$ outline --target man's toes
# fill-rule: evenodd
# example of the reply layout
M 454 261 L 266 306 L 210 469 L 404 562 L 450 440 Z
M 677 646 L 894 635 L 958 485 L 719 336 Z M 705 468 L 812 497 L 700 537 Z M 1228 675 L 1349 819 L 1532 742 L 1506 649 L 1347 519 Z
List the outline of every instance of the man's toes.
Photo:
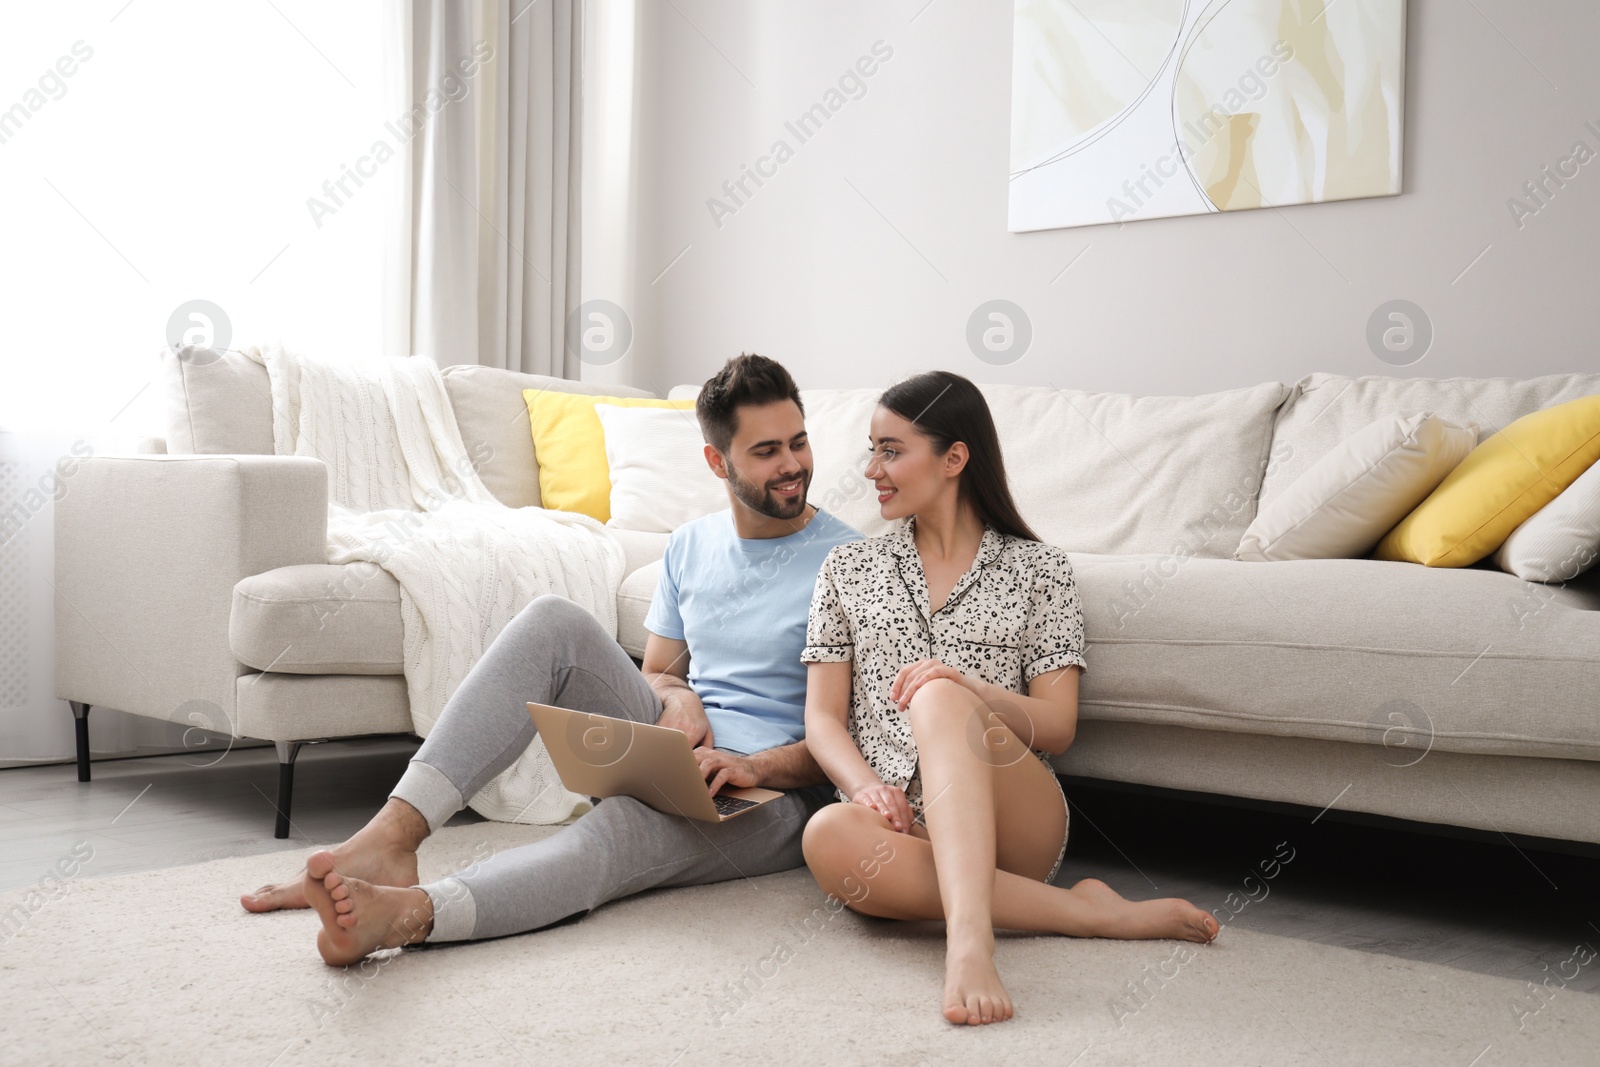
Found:
M 302 908 L 306 906 L 300 878 L 291 882 L 273 885 L 265 885 L 250 893 L 242 894 L 240 898 L 241 905 L 247 910 L 253 912 L 263 912 L 284 909 Z
M 242 894 L 240 898 L 241 905 L 248 911 L 257 912 L 273 910 L 277 907 L 275 899 L 275 886 L 267 885 L 249 893 Z
M 349 895 L 349 890 L 348 886 L 341 877 L 335 874 L 331 876 L 329 885 L 330 895 L 335 901 L 343 901 L 347 899 Z

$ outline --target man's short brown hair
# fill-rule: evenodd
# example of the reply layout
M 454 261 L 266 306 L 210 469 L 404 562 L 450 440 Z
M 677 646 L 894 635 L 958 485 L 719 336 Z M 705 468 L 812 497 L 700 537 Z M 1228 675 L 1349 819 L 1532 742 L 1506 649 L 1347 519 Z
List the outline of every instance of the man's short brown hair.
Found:
M 726 457 L 737 428 L 737 408 L 741 406 L 758 406 L 791 399 L 804 415 L 804 409 L 799 390 L 787 370 L 775 360 L 753 353 L 744 353 L 727 361 L 724 367 L 704 383 L 696 399 L 696 414 L 706 441 Z

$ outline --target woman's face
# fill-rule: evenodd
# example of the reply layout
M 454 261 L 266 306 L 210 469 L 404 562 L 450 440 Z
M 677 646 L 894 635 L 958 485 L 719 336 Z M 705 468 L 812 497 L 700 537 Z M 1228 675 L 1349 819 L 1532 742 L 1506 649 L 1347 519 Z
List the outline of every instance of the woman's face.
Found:
M 881 517 L 894 519 L 927 512 L 945 493 L 956 493 L 961 468 L 964 464 L 965 446 L 958 441 L 942 456 L 935 453 L 931 441 L 909 421 L 880 405 L 875 410 L 870 424 L 869 437 L 870 460 L 863 474 L 877 489 Z

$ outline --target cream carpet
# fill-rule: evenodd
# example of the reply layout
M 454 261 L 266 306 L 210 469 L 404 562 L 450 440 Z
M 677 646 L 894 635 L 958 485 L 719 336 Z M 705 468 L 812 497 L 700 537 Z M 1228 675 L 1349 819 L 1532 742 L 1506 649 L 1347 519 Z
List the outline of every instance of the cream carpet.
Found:
M 22 902 L 26 916 L 0 940 L 0 1062 L 23 1064 L 325 1064 L 609 1063 L 679 1064 L 1048 1062 L 1054 1064 L 1422 1064 L 1585 1063 L 1600 1057 L 1600 1010 L 1594 997 L 1565 990 L 1538 1001 L 1523 983 L 1229 928 L 1185 963 L 1179 942 L 1123 942 L 1002 934 L 998 963 L 1018 1008 L 1014 1021 L 989 1027 L 952 1027 L 939 1017 L 943 928 L 938 924 L 897 924 L 831 911 L 804 869 L 748 881 L 645 894 L 531 935 L 389 953 L 344 970 L 324 966 L 314 949 L 316 919 L 310 912 L 249 915 L 236 903 L 239 891 L 291 874 L 313 849 L 103 879 L 77 878 L 53 901 L 28 912 L 26 891 L 0 892 L 0 911 Z M 487 823 L 445 829 L 423 847 L 422 877 L 431 880 L 484 854 L 541 837 L 553 828 Z M 1128 991 L 1143 982 L 1142 1004 Z

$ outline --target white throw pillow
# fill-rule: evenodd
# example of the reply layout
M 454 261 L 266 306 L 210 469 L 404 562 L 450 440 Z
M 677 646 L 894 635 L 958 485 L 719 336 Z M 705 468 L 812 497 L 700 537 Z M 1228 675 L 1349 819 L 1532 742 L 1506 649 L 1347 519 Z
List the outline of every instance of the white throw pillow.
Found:
M 654 408 L 630 408 L 598 403 L 594 409 L 602 424 L 612 485 L 608 526 L 636 531 L 669 533 L 688 521 L 730 507 L 724 484 L 710 469 L 703 456 L 704 441 L 693 410 Z
M 1528 581 L 1563 582 L 1571 579 L 1594 565 L 1600 553 L 1600 463 L 1595 463 L 1553 500 L 1514 530 L 1494 556 L 1497 566 Z
M 1365 427 L 1331 450 L 1257 514 L 1241 541 L 1235 559 L 1257 561 L 1363 557 L 1477 446 L 1477 424 L 1457 425 L 1428 412 L 1389 415 Z

